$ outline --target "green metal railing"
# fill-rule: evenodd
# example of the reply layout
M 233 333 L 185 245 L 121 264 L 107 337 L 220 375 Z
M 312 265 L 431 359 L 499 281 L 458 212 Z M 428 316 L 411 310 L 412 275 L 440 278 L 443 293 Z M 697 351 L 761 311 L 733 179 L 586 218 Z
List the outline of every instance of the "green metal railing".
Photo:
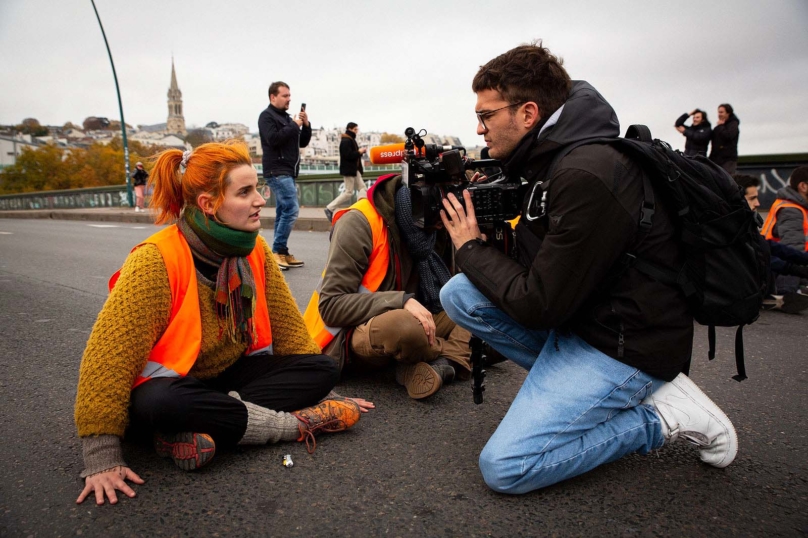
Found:
M 120 185 L 64 190 L 43 191 L 0 196 L 0 210 L 60 209 L 107 207 L 130 207 L 127 198 L 126 185 Z M 298 200 L 302 206 L 325 206 L 343 191 L 344 185 L 342 177 L 337 173 L 303 174 L 297 178 Z M 363 177 L 368 187 L 381 175 L 396 171 L 394 170 L 366 171 Z M 276 204 L 269 186 L 264 186 L 260 189 L 270 205 Z

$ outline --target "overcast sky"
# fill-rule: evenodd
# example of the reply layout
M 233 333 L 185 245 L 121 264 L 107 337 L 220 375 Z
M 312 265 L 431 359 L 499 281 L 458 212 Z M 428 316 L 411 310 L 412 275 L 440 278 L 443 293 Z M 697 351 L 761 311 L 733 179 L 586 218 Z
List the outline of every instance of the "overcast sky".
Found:
M 655 135 L 682 149 L 684 138 L 672 127 L 677 116 L 696 107 L 705 108 L 714 124 L 717 104 L 730 102 L 741 121 L 740 154 L 808 152 L 808 1 L 515 1 L 482 2 L 445 0 L 438 2 L 234 0 L 230 1 L 96 0 L 116 65 L 126 121 L 134 125 L 166 122 L 166 99 L 173 53 L 187 126 L 203 126 L 209 121 L 242 123 L 257 132 L 257 116 L 268 105 L 267 90 L 270 81 L 282 80 L 290 84 L 294 111 L 305 101 L 313 126 L 330 128 L 357 121 L 361 129 L 402 133 L 408 125 L 443 135 L 457 135 L 466 146 L 479 145 L 470 83 L 479 66 L 512 47 L 539 38 L 562 59 L 572 78 L 590 81 L 616 109 L 623 130 L 632 123 L 646 123 Z M 92 115 L 119 119 L 114 83 L 104 43 L 90 0 L 0 0 L 0 124 L 12 124 L 31 116 L 46 124 L 78 123 Z

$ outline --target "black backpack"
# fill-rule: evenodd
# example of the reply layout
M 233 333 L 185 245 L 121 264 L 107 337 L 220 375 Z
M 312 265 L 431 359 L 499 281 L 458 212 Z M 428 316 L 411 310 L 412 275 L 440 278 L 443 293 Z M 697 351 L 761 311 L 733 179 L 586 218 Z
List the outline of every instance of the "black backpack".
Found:
M 624 254 L 620 263 L 623 268 L 633 267 L 659 282 L 678 287 L 684 294 L 696 322 L 708 326 L 709 360 L 715 357 L 715 326 L 737 327 L 735 342 L 737 373 L 733 378 L 738 381 L 746 379 L 743 352 L 742 327 L 757 320 L 762 302 L 767 294 L 769 278 L 769 251 L 759 231 L 755 212 L 750 209 L 739 186 L 725 170 L 702 155 L 690 157 L 672 149 L 667 143 L 651 137 L 650 129 L 643 125 L 633 125 L 628 128 L 625 138 L 599 138 L 583 140 L 564 147 L 556 157 L 547 177 L 551 177 L 559 161 L 572 150 L 583 145 L 598 143 L 612 145 L 644 168 L 644 197 L 640 216 L 638 246 L 650 230 L 655 210 L 655 192 L 665 198 L 677 212 L 677 229 L 685 256 L 685 262 L 678 272 L 656 265 L 629 252 Z

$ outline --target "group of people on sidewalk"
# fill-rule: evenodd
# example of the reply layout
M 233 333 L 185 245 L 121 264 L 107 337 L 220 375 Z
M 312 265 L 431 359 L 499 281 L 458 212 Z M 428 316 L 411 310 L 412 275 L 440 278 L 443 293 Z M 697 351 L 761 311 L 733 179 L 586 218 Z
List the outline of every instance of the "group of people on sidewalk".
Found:
M 265 204 L 246 146 L 239 142 L 205 144 L 192 151 L 167 150 L 158 156 L 150 177 L 157 223 L 173 223 L 135 247 L 110 282 L 110 294 L 93 328 L 80 367 L 75 418 L 83 449 L 85 486 L 77 502 L 93 495 L 98 504 L 117 502 L 117 492 L 135 496 L 128 482 L 144 483 L 122 458 L 121 439 L 149 438 L 159 455 L 172 459 L 183 470 L 199 469 L 226 446 L 300 441 L 314 451 L 317 435 L 351 429 L 375 404 L 359 397 L 343 397 L 332 390 L 343 374 L 394 368 L 396 380 L 413 399 L 425 400 L 455 380 L 470 377 L 469 339 L 476 335 L 499 357 L 525 369 L 525 380 L 503 420 L 480 454 L 480 470 L 487 485 L 495 491 L 514 494 L 529 492 L 581 474 L 631 453 L 647 454 L 681 438 L 697 446 L 701 460 L 719 469 L 730 465 L 738 451 L 738 438 L 730 419 L 685 375 L 692 353 L 693 318 L 681 291 L 634 269 L 613 270 L 622 254 L 631 251 L 665 269 L 679 268 L 684 257 L 671 212 L 659 203 L 652 229 L 639 240 L 637 228 L 643 203 L 644 169 L 610 144 L 581 145 L 554 164 L 559 149 L 586 139 L 619 136 L 619 124 L 613 108 L 589 83 L 571 80 L 560 60 L 538 42 L 517 47 L 482 65 L 473 80 L 477 132 L 508 175 L 543 188 L 542 215 L 534 216 L 528 195 L 514 233 L 518 256 L 512 258 L 481 234 L 470 193 L 444 198 L 440 223 L 415 223 L 410 190 L 399 175 L 383 176 L 349 209 L 326 208 L 333 225 L 325 269 L 302 316 L 280 271 L 304 264 L 288 251 L 287 240 L 298 211 L 294 180 L 299 169 L 299 150 L 312 136 L 304 106 L 293 118 L 287 112 L 291 99 L 288 85 L 276 81 L 269 88 L 270 105 L 258 121 L 264 150 L 264 174 L 278 201 L 273 248 L 259 235 L 261 210 Z M 354 141 L 359 126 L 349 122 L 343 142 L 348 156 L 357 166 L 344 169 L 345 179 L 361 177 L 361 149 Z M 771 226 L 774 242 L 790 227 L 782 220 Z M 808 182 L 797 181 L 795 190 L 808 200 Z

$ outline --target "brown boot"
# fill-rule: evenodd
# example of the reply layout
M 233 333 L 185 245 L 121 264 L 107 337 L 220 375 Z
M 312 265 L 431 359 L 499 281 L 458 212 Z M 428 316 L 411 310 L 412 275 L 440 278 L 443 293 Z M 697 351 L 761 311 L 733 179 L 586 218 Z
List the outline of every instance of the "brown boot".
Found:
M 454 368 L 447 359 L 442 357 L 430 363 L 422 362 L 412 364 L 400 363 L 396 364 L 396 381 L 400 384 L 405 386 L 410 397 L 414 399 L 423 399 L 435 394 L 445 383 L 449 383 L 456 377 Z
M 281 255 L 277 253 L 273 253 L 273 258 L 274 256 L 275 261 L 281 270 L 282 271 L 284 271 L 289 270 L 290 266 L 286 263 L 286 259 L 285 255 Z
M 284 258 L 284 260 L 287 265 L 292 268 L 303 267 L 304 263 L 303 261 L 295 258 L 293 254 L 288 253 L 285 255 L 279 255 Z
M 349 429 L 359 421 L 361 413 L 358 404 L 348 399 L 326 400 L 314 406 L 308 407 L 292 413 L 300 422 L 299 428 L 300 436 L 297 441 L 305 441 L 308 453 L 313 453 L 316 447 L 316 440 L 314 434 L 319 432 L 332 433 L 343 431 Z

